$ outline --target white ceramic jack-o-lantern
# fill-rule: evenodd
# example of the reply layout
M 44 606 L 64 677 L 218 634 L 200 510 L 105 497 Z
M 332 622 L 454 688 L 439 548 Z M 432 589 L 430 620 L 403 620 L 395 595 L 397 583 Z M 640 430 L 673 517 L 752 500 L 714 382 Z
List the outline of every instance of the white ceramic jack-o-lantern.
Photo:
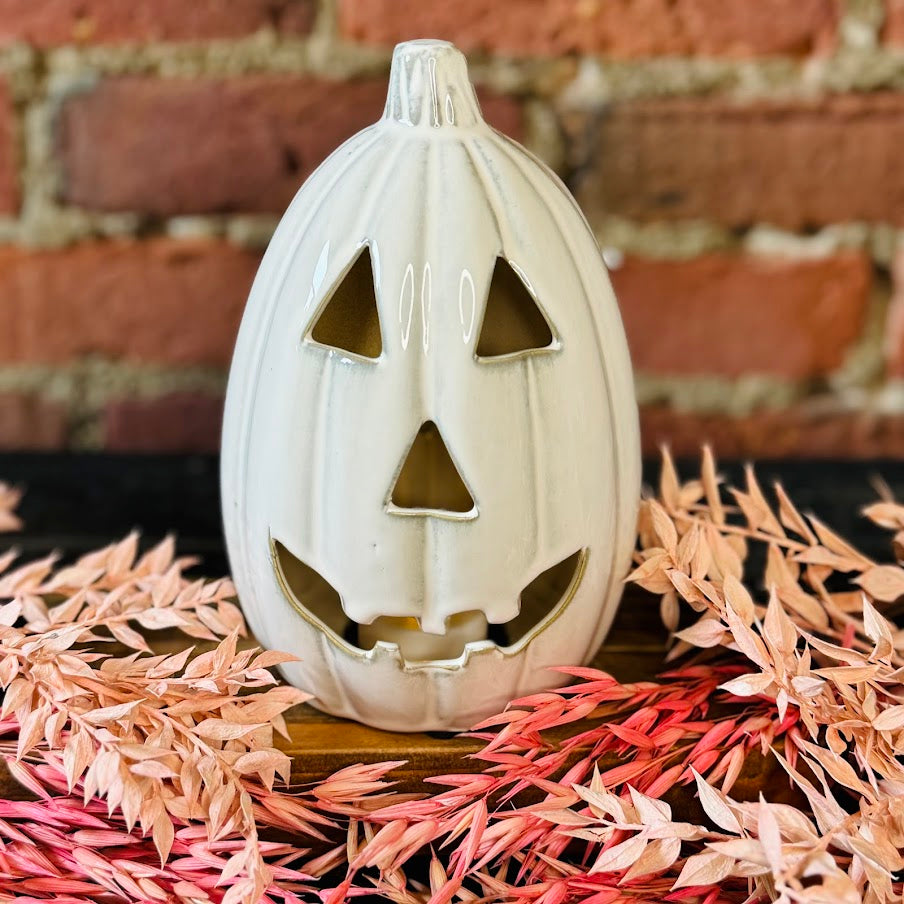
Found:
M 630 363 L 616 302 L 595 239 L 571 196 L 546 166 L 483 121 L 461 54 L 445 41 L 414 41 L 396 47 L 384 117 L 341 146 L 307 181 L 282 219 L 261 266 L 245 312 L 229 380 L 222 450 L 223 509 L 230 560 L 243 608 L 260 642 L 300 657 L 283 671 L 291 682 L 315 694 L 317 707 L 393 730 L 465 729 L 515 697 L 560 683 L 563 676 L 547 667 L 587 662 L 611 625 L 633 543 L 639 483 L 639 443 Z

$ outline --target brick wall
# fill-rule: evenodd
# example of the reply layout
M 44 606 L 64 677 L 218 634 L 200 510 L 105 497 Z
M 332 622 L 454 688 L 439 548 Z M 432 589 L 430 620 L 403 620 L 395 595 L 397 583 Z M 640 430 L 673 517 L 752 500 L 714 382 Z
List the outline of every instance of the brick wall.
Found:
M 904 0 L 462 0 L 455 4 L 396 0 L 0 0 L 0 448 L 101 448 L 117 450 L 204 450 L 216 448 L 223 389 L 235 330 L 257 262 L 277 219 L 299 184 L 339 142 L 380 115 L 392 44 L 413 37 L 446 37 L 468 52 L 487 118 L 550 162 L 574 190 L 610 260 L 636 366 L 645 447 L 664 441 L 688 454 L 709 438 L 723 455 L 898 455 L 904 452 L 904 23 Z

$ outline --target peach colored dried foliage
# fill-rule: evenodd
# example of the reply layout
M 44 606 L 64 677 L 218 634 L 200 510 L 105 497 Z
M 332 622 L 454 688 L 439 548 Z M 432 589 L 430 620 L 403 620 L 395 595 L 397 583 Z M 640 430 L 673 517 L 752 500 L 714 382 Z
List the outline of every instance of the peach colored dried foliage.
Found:
M 22 496 L 22 491 L 4 482 L 0 482 L 0 532 L 9 532 L 19 530 L 22 526 L 21 519 L 15 514 Z
M 122 837 L 136 830 L 152 838 L 162 863 L 170 857 L 181 826 L 201 825 L 214 850 L 230 850 L 216 844 L 224 839 L 244 839 L 222 864 L 221 881 L 229 886 L 222 900 L 258 900 L 275 876 L 258 837 L 255 807 L 265 807 L 276 778 L 289 781 L 290 758 L 274 747 L 274 732 L 285 733 L 284 711 L 307 697 L 300 690 L 278 684 L 268 668 L 289 658 L 284 654 L 236 647 L 245 629 L 230 580 L 188 580 L 183 573 L 192 560 L 175 559 L 171 538 L 138 558 L 136 534 L 122 542 L 81 558 L 76 564 L 55 571 L 52 557 L 10 570 L 14 552 L 0 561 L 0 594 L 9 600 L 0 609 L 0 683 L 4 688 L 0 730 L 10 739 L 1 745 L 16 775 L 37 793 L 47 785 L 86 802 L 103 798 L 109 814 L 119 813 L 115 831 Z M 220 640 L 214 649 L 192 656 L 192 647 L 172 656 L 154 656 L 135 626 L 149 630 L 175 628 L 202 640 Z M 290 798 L 282 806 L 284 820 L 294 831 L 318 837 L 318 825 L 330 825 L 329 817 Z M 119 658 L 102 652 L 112 638 L 136 652 Z
M 706 449 L 699 478 L 682 483 L 666 454 L 657 497 L 642 501 L 634 581 L 659 596 L 663 620 L 672 633 L 672 668 L 655 681 L 626 684 L 594 669 L 569 669 L 571 685 L 516 701 L 470 733 L 484 744 L 459 774 L 435 777 L 418 797 L 389 791 L 392 763 L 352 766 L 303 791 L 276 788 L 291 765 L 273 744 L 286 708 L 304 696 L 275 684 L 266 668 L 281 656 L 238 649 L 241 622 L 228 581 L 190 582 L 168 542 L 137 560 L 135 537 L 57 571 L 49 559 L 11 571 L 11 556 L 1 562 L 0 678 L 7 691 L 0 743 L 14 773 L 41 799 L 36 802 L 0 801 L 0 899 L 234 901 L 341 901 L 370 893 L 401 904 L 430 901 L 583 902 L 889 902 L 902 900 L 904 829 L 904 695 L 901 684 L 904 635 L 883 613 L 904 594 L 904 568 L 871 561 L 815 518 L 801 514 L 778 486 L 769 502 L 750 469 L 743 488 L 724 488 Z M 159 626 L 220 639 L 214 651 L 163 658 L 149 653 L 139 629 Z M 904 507 L 887 496 L 866 510 L 867 518 L 892 531 L 895 559 L 904 555 Z M 130 658 L 103 655 L 107 633 L 137 651 Z M 750 799 L 750 785 L 768 773 L 768 798 Z M 763 574 L 753 574 L 752 548 L 762 548 Z M 685 785 L 684 805 L 673 789 Z

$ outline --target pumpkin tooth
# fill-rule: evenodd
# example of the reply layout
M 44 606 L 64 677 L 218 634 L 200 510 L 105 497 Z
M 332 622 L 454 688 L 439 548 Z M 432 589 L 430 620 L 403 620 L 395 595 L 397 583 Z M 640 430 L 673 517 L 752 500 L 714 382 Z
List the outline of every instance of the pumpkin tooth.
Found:
M 369 658 L 391 658 L 402 664 L 405 662 L 397 643 L 389 640 L 377 640 L 369 650 L 361 651 Z

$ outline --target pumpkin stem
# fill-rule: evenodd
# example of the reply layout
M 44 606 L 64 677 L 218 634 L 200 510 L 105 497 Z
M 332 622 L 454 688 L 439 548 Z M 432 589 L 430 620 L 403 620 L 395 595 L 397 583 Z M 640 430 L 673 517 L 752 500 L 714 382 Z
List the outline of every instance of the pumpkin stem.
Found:
M 484 123 L 473 87 L 470 83 L 465 56 L 449 42 L 431 39 L 424 39 L 399 43 L 394 49 L 384 119 L 410 126 L 443 127 L 472 127 Z

